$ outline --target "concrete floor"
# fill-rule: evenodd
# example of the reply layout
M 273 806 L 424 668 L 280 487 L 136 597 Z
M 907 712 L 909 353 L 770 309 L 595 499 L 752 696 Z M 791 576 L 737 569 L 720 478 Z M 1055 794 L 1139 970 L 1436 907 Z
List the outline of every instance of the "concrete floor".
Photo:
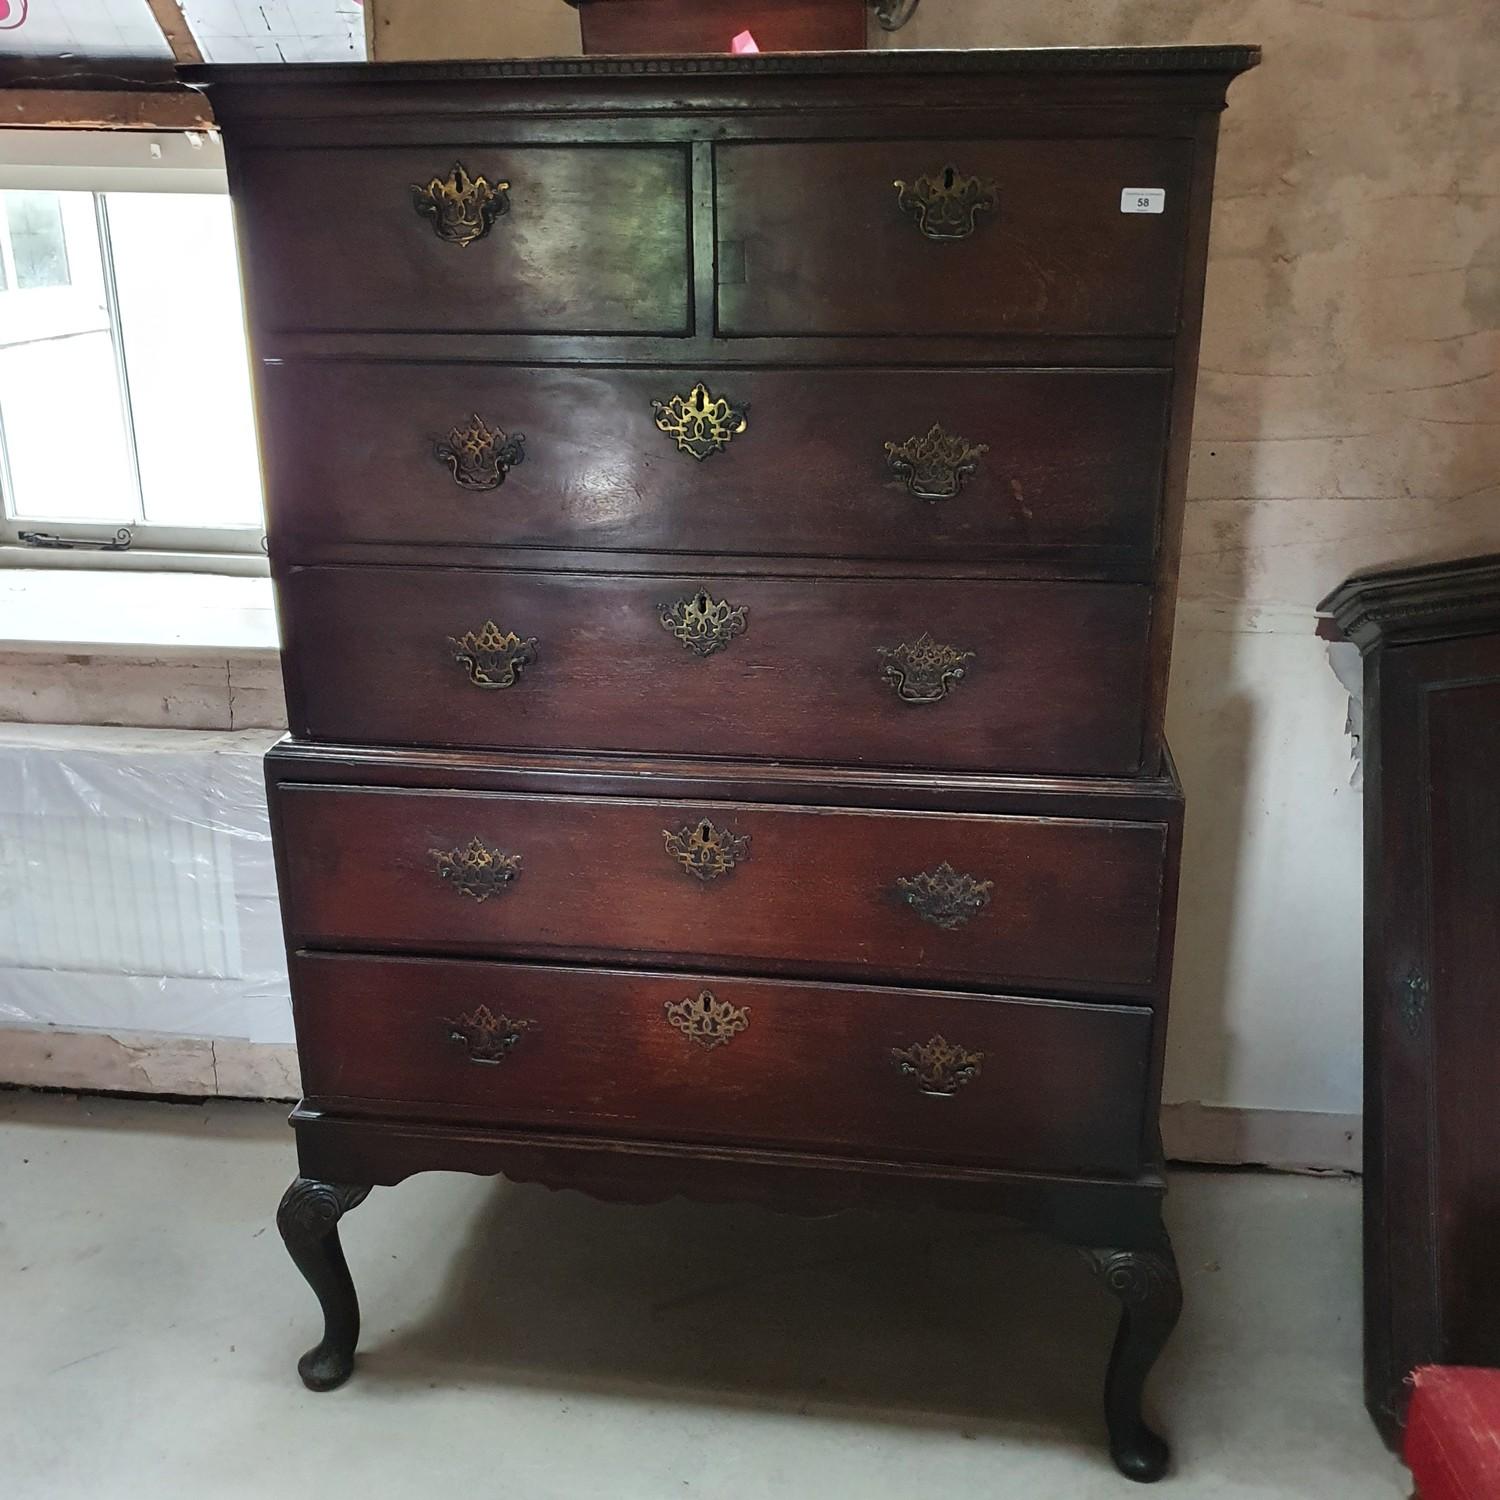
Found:
M 300 1388 L 293 1361 L 315 1337 L 316 1305 L 283 1253 L 270 1218 L 294 1166 L 280 1107 L 219 1102 L 200 1107 L 15 1093 L 0 1096 L 0 1485 L 5 1500 L 157 1500 L 173 1496 L 556 1500 L 1007 1497 L 1065 1500 L 1144 1493 L 1113 1473 L 1104 1451 L 1098 1400 L 1114 1307 L 1074 1254 L 970 1216 L 860 1214 L 810 1222 L 749 1209 L 687 1205 L 629 1208 L 493 1181 L 432 1174 L 373 1197 L 344 1221 L 344 1239 L 366 1313 L 360 1365 L 348 1387 L 320 1397 Z M 1174 1440 L 1178 1466 L 1163 1495 L 1371 1500 L 1407 1495 L 1404 1473 L 1382 1448 L 1359 1403 L 1358 1184 L 1244 1173 L 1181 1173 L 1169 1210 L 1184 1275 L 1188 1309 L 1154 1383 L 1156 1409 Z

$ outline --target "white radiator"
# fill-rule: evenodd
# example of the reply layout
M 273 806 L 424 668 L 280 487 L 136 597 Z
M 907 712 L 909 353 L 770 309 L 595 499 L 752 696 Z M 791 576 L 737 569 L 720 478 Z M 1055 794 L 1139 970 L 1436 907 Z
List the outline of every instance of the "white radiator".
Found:
M 242 977 L 242 959 L 235 903 L 235 879 L 228 834 L 187 817 L 103 816 L 0 812 L 0 963 L 6 966 L 225 979 Z
M 260 759 L 274 735 L 17 725 L 0 727 L 0 1022 L 285 1040 L 291 1033 Z

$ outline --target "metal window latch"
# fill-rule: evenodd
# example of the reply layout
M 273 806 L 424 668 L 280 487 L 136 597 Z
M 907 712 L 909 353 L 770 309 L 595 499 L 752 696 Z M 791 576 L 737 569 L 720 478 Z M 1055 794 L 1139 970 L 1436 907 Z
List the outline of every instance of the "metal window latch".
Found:
M 113 552 L 129 550 L 133 541 L 133 534 L 130 528 L 120 527 L 111 539 L 95 537 L 66 537 L 38 531 L 22 531 L 17 534 L 20 543 L 28 547 L 59 550 L 75 550 Z

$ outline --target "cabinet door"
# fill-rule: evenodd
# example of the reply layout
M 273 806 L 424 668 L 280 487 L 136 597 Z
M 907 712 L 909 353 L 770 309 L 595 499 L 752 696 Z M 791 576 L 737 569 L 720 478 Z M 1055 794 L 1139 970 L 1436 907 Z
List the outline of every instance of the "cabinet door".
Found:
M 1500 1244 L 1500 641 L 1490 640 L 1425 648 L 1437 672 L 1422 688 L 1419 722 L 1425 742 L 1431 956 L 1430 1042 L 1438 1108 L 1435 1171 L 1438 1196 L 1439 1265 L 1444 1304 L 1443 1360 L 1463 1364 L 1500 1364 L 1500 1277 L 1496 1271 L 1496 1246 Z
M 1367 1130 L 1370 1134 L 1367 1191 L 1372 1208 L 1367 1228 L 1368 1374 L 1371 1407 L 1394 1416 L 1404 1401 L 1403 1382 L 1413 1366 L 1429 1362 L 1500 1365 L 1500 1276 L 1496 1275 L 1495 1246 L 1500 1243 L 1500 738 L 1500 637 L 1477 638 L 1389 647 L 1374 672 L 1373 719 L 1378 741 L 1368 804 Z

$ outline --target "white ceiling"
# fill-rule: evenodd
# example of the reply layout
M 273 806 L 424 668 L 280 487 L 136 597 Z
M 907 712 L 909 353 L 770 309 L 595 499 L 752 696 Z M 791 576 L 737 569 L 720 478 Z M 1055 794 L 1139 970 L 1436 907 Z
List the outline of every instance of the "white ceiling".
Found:
M 172 54 L 145 0 L 0 0 L 0 53 L 51 56 L 70 54 L 163 59 L 168 61 Z
M 179 0 L 205 60 L 217 63 L 332 61 L 364 60 L 364 17 L 359 0 Z M 0 0 L 0 55 L 115 57 L 170 60 L 171 54 L 145 0 Z

